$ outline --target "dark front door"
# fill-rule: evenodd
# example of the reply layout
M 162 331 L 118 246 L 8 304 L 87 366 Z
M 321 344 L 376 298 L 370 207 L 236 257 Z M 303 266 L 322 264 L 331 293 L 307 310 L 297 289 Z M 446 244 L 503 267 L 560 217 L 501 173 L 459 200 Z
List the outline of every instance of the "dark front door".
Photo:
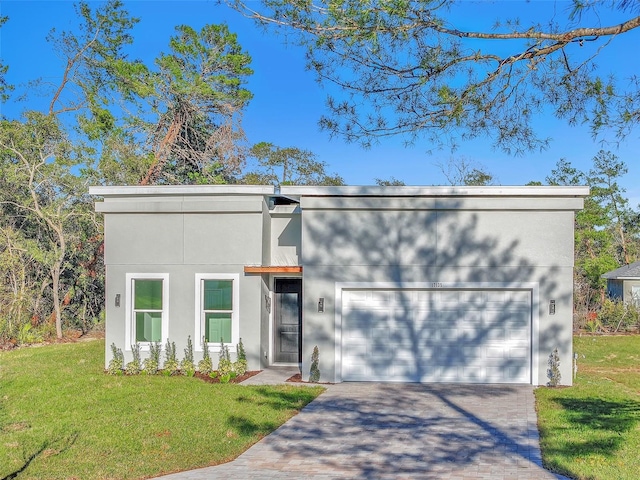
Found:
M 297 363 L 301 361 L 301 337 L 302 315 L 302 279 L 275 279 L 275 308 L 274 312 L 275 322 L 274 328 L 275 334 L 275 350 L 274 361 L 277 363 Z

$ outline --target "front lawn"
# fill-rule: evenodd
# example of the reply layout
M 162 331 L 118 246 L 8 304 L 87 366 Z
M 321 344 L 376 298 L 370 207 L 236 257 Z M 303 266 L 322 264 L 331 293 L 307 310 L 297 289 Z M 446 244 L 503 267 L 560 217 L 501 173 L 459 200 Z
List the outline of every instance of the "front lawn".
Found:
M 572 388 L 540 388 L 536 390 L 537 405 L 543 460 L 547 468 L 577 479 L 601 480 L 610 479 L 637 479 L 640 468 L 640 367 L 640 336 L 584 336 L 574 338 L 574 350 L 578 355 L 578 375 Z
M 294 386 L 249 386 L 206 383 L 196 378 L 153 376 L 110 376 L 103 373 L 104 341 L 96 341 L 20 349 L 0 354 L 0 478 L 65 478 L 92 479 L 115 478 L 122 479 L 147 477 L 226 462 L 236 457 L 254 443 L 278 427 L 318 395 L 323 389 Z

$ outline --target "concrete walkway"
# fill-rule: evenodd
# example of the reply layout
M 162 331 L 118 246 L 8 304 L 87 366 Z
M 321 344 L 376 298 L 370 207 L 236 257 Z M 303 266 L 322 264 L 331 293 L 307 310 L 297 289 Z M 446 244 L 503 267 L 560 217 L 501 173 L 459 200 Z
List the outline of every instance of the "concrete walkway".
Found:
M 251 479 L 336 478 L 415 479 L 529 479 L 533 480 L 563 478 L 542 469 L 532 386 L 383 384 L 375 383 L 343 383 L 329 386 L 326 391 L 283 426 L 253 446 L 235 460 L 226 464 L 160 477 L 166 480 L 195 480 L 233 478 Z

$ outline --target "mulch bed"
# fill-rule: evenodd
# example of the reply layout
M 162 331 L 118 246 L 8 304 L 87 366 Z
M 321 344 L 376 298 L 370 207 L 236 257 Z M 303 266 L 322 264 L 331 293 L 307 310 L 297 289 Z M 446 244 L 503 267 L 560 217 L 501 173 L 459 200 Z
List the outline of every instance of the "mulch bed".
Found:
M 297 373 L 286 380 L 286 382 L 299 383 L 312 384 L 311 382 L 305 381 L 302 378 L 301 373 Z M 320 385 L 330 385 L 333 383 L 329 382 L 318 382 L 315 384 Z
M 228 383 L 236 383 L 234 384 L 240 383 L 245 380 L 251 377 L 260 373 L 260 370 L 256 371 L 247 371 L 244 375 L 238 376 L 230 380 Z M 196 377 L 206 382 L 211 383 L 220 383 L 219 377 L 213 378 L 208 375 L 204 375 L 196 371 L 195 376 Z
M 300 373 L 297 373 L 286 380 L 286 382 L 305 383 L 307 382 L 303 382 L 302 377 Z

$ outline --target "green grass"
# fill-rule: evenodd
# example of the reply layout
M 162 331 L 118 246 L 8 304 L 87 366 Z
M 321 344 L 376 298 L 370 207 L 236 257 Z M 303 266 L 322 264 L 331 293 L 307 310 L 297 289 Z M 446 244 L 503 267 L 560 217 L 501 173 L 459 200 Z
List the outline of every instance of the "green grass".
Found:
M 536 394 L 543 461 L 547 468 L 574 478 L 594 480 L 603 479 L 637 479 L 640 468 L 640 363 L 640 336 L 585 336 L 574 338 L 574 350 L 578 355 L 578 375 L 572 388 L 538 388 Z
M 252 386 L 209 384 L 195 378 L 154 376 L 110 376 L 103 373 L 104 340 L 0 352 L 0 478 L 38 478 L 117 479 L 140 478 L 216 464 L 231 460 L 283 423 L 319 394 L 323 389 L 292 386 Z

